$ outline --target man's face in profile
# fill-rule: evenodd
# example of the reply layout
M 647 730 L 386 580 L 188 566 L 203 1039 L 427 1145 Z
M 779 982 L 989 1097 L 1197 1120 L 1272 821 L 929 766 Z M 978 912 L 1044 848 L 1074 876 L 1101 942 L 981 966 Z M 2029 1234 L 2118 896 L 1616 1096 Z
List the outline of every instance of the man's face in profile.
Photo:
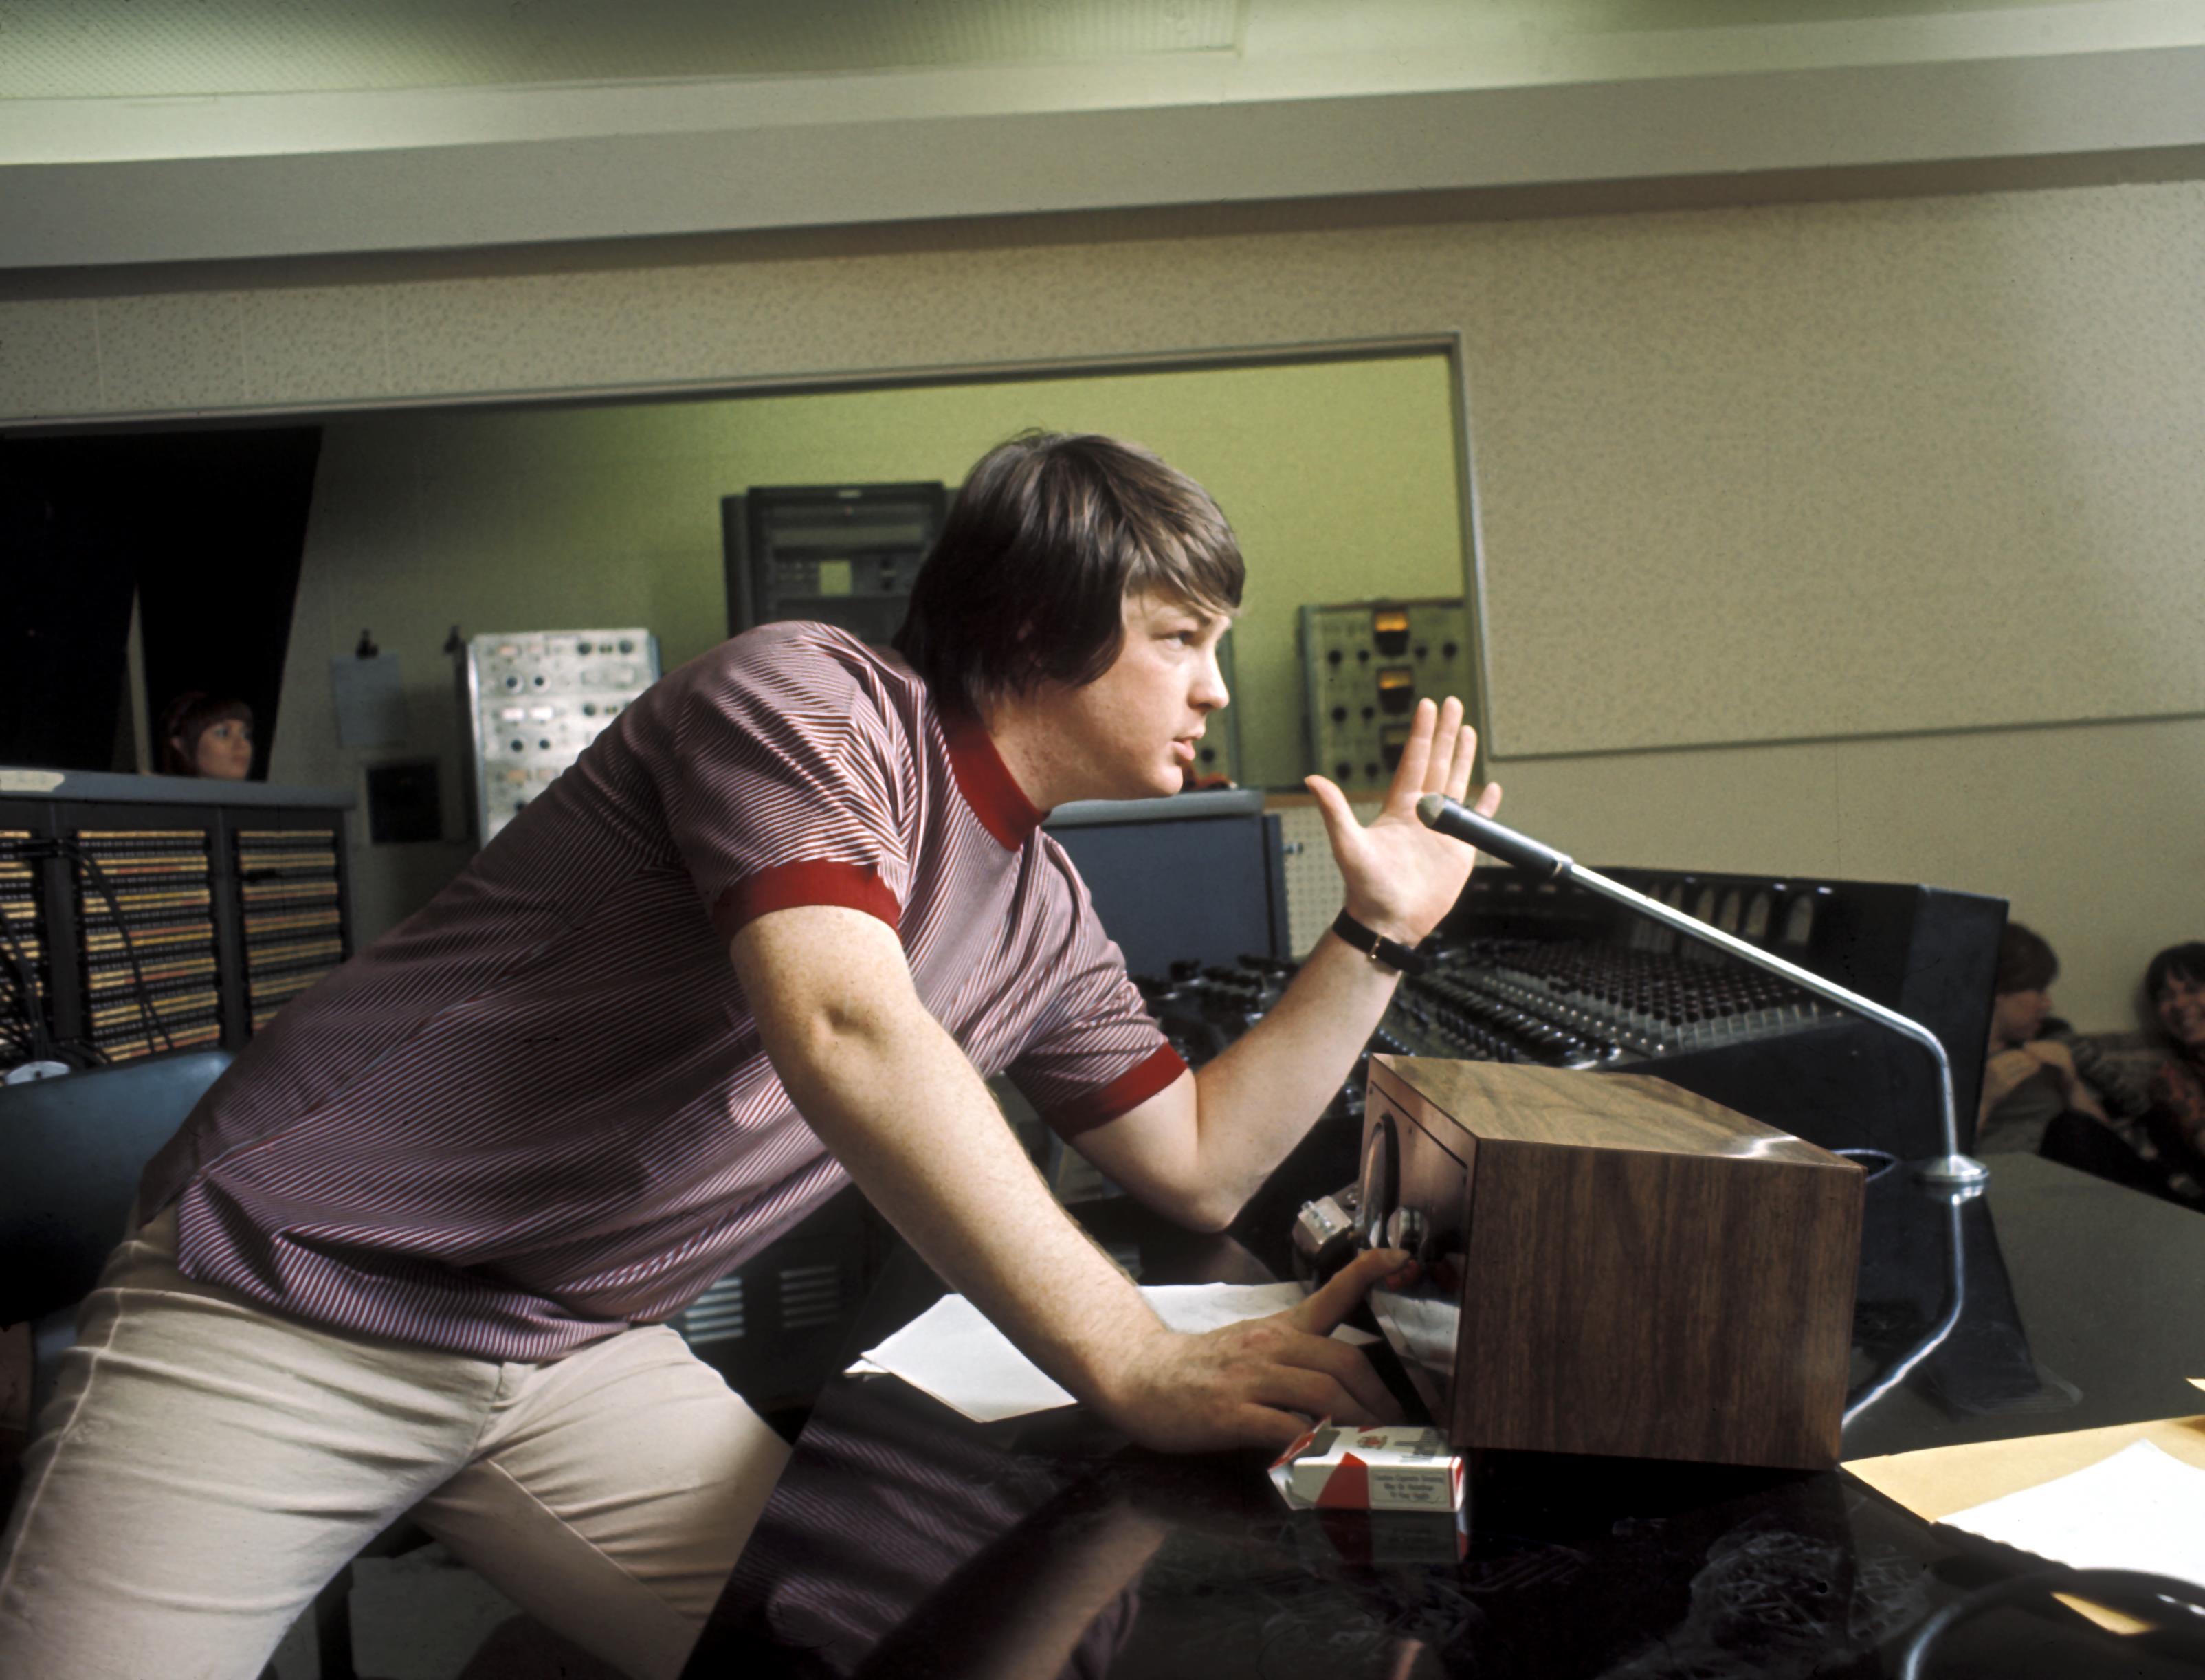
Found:
M 1114 662 L 1098 679 L 1079 687 L 1049 686 L 1027 702 L 1048 723 L 1052 742 L 1051 757 L 1068 769 L 1070 783 L 1086 798 L 1139 798 L 1179 793 L 1193 763 L 1208 718 L 1230 700 L 1217 664 L 1218 644 L 1231 623 L 1228 615 L 1163 594 L 1144 592 L 1127 596 L 1123 603 L 1123 642 Z

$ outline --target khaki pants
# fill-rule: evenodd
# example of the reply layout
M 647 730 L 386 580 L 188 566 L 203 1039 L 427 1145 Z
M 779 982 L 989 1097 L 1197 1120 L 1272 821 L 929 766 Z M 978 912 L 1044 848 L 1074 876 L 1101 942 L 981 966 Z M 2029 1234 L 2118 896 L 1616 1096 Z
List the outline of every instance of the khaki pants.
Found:
M 631 1675 L 676 1675 L 788 1456 L 783 1442 L 668 1327 L 632 1329 L 549 1365 L 499 1362 L 348 1337 L 277 1317 L 175 1270 L 172 1213 L 122 1244 L 80 1312 L 79 1335 L 24 1461 L 22 1488 L 0 1552 L 0 1676 L 31 1680 L 252 1680 L 318 1590 L 379 1530 L 407 1514 L 539 1620 Z

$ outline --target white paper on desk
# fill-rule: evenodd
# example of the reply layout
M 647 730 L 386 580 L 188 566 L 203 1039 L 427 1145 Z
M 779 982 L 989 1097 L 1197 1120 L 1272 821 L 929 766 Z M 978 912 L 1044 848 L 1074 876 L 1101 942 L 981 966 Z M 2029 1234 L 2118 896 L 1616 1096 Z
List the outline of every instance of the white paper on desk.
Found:
M 990 1422 L 1073 1404 L 1072 1397 L 1013 1346 L 964 1297 L 951 1294 L 861 1356 L 850 1373 L 895 1374 L 977 1422 Z M 1198 1333 L 1285 1310 L 1305 1298 L 1299 1284 L 1162 1285 L 1142 1290 L 1162 1321 L 1176 1331 Z M 1357 1344 L 1374 1339 L 1366 1333 L 1341 1326 L 1334 1336 Z
M 2147 1442 L 2139 1441 L 2089 1468 L 1945 1517 L 1944 1523 L 2073 1567 L 2125 1569 L 2167 1576 L 2205 1585 L 2205 1474 Z

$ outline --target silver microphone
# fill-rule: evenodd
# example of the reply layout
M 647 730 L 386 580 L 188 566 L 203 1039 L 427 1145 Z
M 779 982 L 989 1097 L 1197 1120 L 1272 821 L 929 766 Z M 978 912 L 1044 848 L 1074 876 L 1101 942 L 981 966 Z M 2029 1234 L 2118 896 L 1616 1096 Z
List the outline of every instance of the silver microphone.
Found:
M 1472 845 L 1479 850 L 1521 868 L 1544 880 L 1558 879 L 1569 876 L 1574 868 L 1572 858 L 1478 813 L 1459 802 L 1437 793 L 1423 795 L 1416 807 L 1419 819 L 1429 828 Z

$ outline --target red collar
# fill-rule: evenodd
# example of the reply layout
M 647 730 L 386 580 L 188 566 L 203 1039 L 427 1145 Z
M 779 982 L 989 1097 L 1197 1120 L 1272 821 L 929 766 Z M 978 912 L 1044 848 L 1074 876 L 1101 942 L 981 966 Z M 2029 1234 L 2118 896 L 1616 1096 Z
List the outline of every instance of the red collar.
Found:
M 954 774 L 964 798 L 986 831 L 1007 850 L 1020 850 L 1049 814 L 1035 806 L 1016 782 L 978 715 L 960 707 L 943 707 L 940 715 Z

